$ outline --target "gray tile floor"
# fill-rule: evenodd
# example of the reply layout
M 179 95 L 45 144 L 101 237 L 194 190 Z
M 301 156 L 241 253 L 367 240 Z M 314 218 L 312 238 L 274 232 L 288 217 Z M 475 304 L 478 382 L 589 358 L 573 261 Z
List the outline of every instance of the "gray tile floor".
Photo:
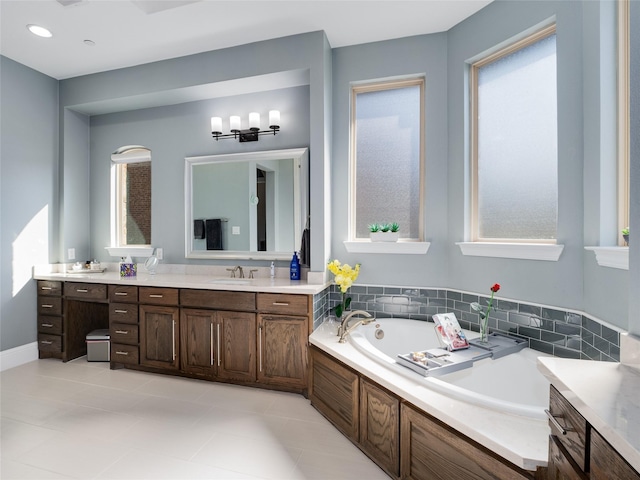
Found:
M 4 480 L 15 479 L 348 479 L 388 480 L 388 476 L 331 425 L 300 395 L 124 370 L 110 370 L 107 363 L 89 363 L 82 358 L 65 364 L 58 360 L 38 360 L 0 373 L 1 451 L 0 477 Z

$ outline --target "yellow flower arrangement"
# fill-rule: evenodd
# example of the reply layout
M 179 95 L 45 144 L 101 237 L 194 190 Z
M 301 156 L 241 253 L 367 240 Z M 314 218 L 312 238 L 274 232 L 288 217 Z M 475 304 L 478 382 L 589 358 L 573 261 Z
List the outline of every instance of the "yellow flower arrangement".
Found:
M 342 295 L 342 302 L 334 307 L 334 311 L 337 318 L 341 318 L 343 312 L 349 308 L 351 301 L 351 297 L 347 297 L 346 294 L 348 290 L 357 278 L 360 270 L 360 264 L 356 264 L 353 268 L 348 264 L 341 264 L 341 262 L 336 259 L 328 263 L 328 270 L 335 275 L 334 281 L 340 288 Z

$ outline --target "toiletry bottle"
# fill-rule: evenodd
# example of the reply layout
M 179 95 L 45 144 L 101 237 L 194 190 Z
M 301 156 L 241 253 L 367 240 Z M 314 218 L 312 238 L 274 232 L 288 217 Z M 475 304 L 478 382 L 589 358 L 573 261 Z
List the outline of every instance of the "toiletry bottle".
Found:
M 300 266 L 298 257 L 296 252 L 294 252 L 290 265 L 290 279 L 293 280 L 300 280 Z
M 273 261 L 272 260 L 270 267 L 270 277 L 273 279 L 275 276 L 275 266 Z

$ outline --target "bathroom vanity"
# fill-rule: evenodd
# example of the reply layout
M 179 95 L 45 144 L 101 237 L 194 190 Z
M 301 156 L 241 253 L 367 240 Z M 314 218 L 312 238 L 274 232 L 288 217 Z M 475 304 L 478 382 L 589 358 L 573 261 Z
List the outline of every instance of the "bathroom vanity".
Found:
M 121 279 L 117 273 L 74 275 L 53 273 L 36 275 L 38 294 L 38 345 L 40 358 L 58 358 L 65 362 L 86 354 L 86 334 L 95 329 L 109 328 L 110 334 L 110 368 L 125 368 L 276 389 L 307 394 L 308 339 L 313 327 L 313 294 L 320 292 L 325 286 L 271 279 L 256 279 L 244 282 L 212 278 L 205 275 L 168 274 Z

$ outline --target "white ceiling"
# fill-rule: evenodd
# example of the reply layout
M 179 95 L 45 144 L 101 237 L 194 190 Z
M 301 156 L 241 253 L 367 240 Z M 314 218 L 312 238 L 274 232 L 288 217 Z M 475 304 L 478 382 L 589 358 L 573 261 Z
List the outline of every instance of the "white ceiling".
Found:
M 324 29 L 332 48 L 416 35 L 445 31 L 487 5 L 492 0 L 385 0 L 381 1 L 359 0 L 232 0 L 0 0 L 0 54 L 57 79 L 68 78 L 274 38 Z M 53 37 L 48 39 L 36 37 L 26 29 L 26 24 L 38 24 L 52 31 Z M 94 46 L 85 45 L 85 39 L 95 42 Z M 76 2 L 70 6 L 61 5 Z

